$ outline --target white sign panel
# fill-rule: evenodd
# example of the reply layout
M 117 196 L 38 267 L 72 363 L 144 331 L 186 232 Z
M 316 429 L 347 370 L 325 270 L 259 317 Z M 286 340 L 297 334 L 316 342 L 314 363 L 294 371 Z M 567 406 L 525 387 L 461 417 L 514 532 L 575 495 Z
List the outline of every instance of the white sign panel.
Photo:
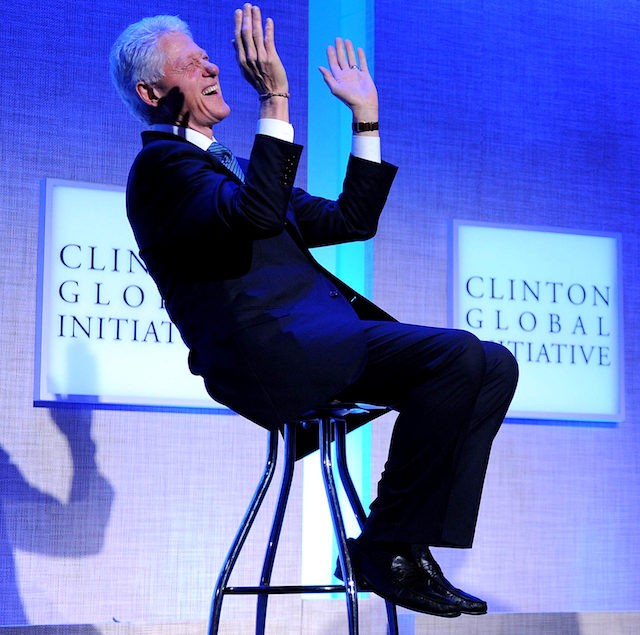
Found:
M 454 242 L 450 292 L 451 326 L 474 332 L 480 339 L 500 342 L 517 357 L 520 369 L 520 381 L 509 415 L 513 417 L 599 421 L 620 421 L 624 418 L 623 387 L 622 308 L 619 239 L 617 235 L 492 225 L 454 221 Z
M 39 249 L 37 342 L 36 353 L 35 402 L 40 405 L 58 401 L 82 403 L 155 407 L 220 408 L 206 393 L 201 378 L 191 375 L 187 366 L 187 350 L 177 330 L 170 321 L 154 283 L 138 255 L 137 247 L 126 217 L 124 189 L 58 180 L 46 180 L 44 187 Z

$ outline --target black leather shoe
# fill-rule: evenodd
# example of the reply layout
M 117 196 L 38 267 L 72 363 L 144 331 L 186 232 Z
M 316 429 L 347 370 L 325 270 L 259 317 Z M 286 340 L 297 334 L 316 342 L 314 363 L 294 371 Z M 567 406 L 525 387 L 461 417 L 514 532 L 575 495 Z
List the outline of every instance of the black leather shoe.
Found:
M 348 546 L 354 569 L 358 586 L 362 590 L 369 589 L 381 597 L 399 606 L 419 612 L 444 617 L 458 617 L 462 611 L 451 601 L 424 585 L 423 574 L 415 561 L 409 555 L 394 553 L 386 550 L 375 543 L 349 539 Z M 343 579 L 339 565 L 335 573 L 336 577 Z
M 411 554 L 414 560 L 421 572 L 426 588 L 444 597 L 457 607 L 461 613 L 476 615 L 486 614 L 487 610 L 487 604 L 486 602 L 463 591 L 455 587 L 445 578 L 440 567 L 433 557 L 428 546 L 411 545 Z

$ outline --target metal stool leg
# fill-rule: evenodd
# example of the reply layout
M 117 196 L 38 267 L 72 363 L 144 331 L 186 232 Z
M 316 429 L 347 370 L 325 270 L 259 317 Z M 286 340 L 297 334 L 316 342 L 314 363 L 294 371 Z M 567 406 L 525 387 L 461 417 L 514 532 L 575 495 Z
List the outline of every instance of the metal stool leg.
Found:
M 278 437 L 278 431 L 272 430 L 269 434 L 269 446 L 264 471 L 247 511 L 231 546 L 218 578 L 213 596 L 210 614 L 208 635 L 217 635 L 222 607 L 224 592 L 240 552 L 261 506 L 274 474 L 277 459 Z
M 361 529 L 363 528 L 366 518 L 366 513 L 362 504 L 360 498 L 354 485 L 348 468 L 346 450 L 346 421 L 342 420 L 336 420 L 335 424 L 336 428 L 335 436 L 336 450 L 336 460 L 341 481 L 348 499 Z
M 363 528 L 366 518 L 366 513 L 362 505 L 360 498 L 354 485 L 348 468 L 346 452 L 346 436 L 347 428 L 345 420 L 340 419 L 335 421 L 335 430 L 336 460 L 341 481 L 348 499 L 361 529 Z M 388 635 L 399 635 L 396 606 L 392 602 L 385 600 L 388 625 Z
M 262 570 L 260 584 L 256 586 L 228 586 L 230 576 L 268 490 L 274 475 L 277 457 L 279 431 L 269 432 L 267 458 L 263 474 L 225 560 L 217 581 L 211 604 L 208 635 L 217 635 L 225 594 L 258 594 L 256 625 L 256 635 L 264 635 L 268 594 L 309 593 L 328 593 L 345 592 L 350 635 L 358 635 L 358 621 L 357 586 L 347 545 L 347 539 L 333 472 L 331 443 L 333 438 L 337 438 L 336 451 L 339 473 L 352 508 L 361 526 L 365 523 L 366 516 L 348 471 L 345 452 L 346 418 L 352 414 L 369 414 L 378 408 L 360 404 L 340 403 L 333 402 L 308 413 L 306 418 L 294 422 L 285 426 L 285 462 L 280 490 Z M 338 546 L 340 565 L 344 574 L 344 585 L 286 585 L 274 586 L 270 585 L 272 572 L 292 480 L 295 462 L 295 430 L 297 425 L 304 425 L 313 422 L 318 422 L 318 429 L 322 474 L 334 531 Z M 397 635 L 397 624 L 394 605 L 387 604 L 390 634 Z
M 285 459 L 280 491 L 273 519 L 272 526 L 263 564 L 260 582 L 260 586 L 269 586 L 282 527 L 294 472 L 295 460 L 295 447 L 296 431 L 295 424 L 286 424 L 284 430 Z M 265 630 L 268 594 L 264 593 L 257 596 L 256 635 L 264 635 Z
M 344 578 L 348 617 L 350 635 L 358 635 L 358 618 L 357 589 L 350 557 L 347 546 L 347 538 L 332 470 L 331 448 L 332 432 L 335 424 L 333 417 L 323 416 L 319 421 L 319 430 L 322 473 L 336 539 L 338 544 L 339 558 Z

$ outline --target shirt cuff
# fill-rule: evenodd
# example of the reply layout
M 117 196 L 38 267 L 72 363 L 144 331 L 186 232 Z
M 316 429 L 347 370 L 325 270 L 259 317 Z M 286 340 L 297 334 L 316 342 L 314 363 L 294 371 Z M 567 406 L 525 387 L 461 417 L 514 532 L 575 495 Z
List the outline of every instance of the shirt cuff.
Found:
M 258 119 L 256 134 L 260 134 L 274 137 L 278 139 L 292 143 L 294 139 L 294 131 L 293 127 L 290 123 L 278 119 L 266 118 Z
M 380 137 L 371 136 L 353 135 L 352 138 L 352 154 L 356 157 L 378 163 L 381 163 L 381 152 Z

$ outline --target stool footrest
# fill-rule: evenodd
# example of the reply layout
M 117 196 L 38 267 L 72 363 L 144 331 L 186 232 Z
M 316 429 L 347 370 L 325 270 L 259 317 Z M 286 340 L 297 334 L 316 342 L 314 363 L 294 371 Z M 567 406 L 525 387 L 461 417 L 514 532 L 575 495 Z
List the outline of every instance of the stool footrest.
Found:
M 272 594 L 293 594 L 316 593 L 345 593 L 345 585 L 274 585 L 272 586 L 230 586 L 224 588 L 223 593 L 240 595 L 245 594 L 269 595 Z

